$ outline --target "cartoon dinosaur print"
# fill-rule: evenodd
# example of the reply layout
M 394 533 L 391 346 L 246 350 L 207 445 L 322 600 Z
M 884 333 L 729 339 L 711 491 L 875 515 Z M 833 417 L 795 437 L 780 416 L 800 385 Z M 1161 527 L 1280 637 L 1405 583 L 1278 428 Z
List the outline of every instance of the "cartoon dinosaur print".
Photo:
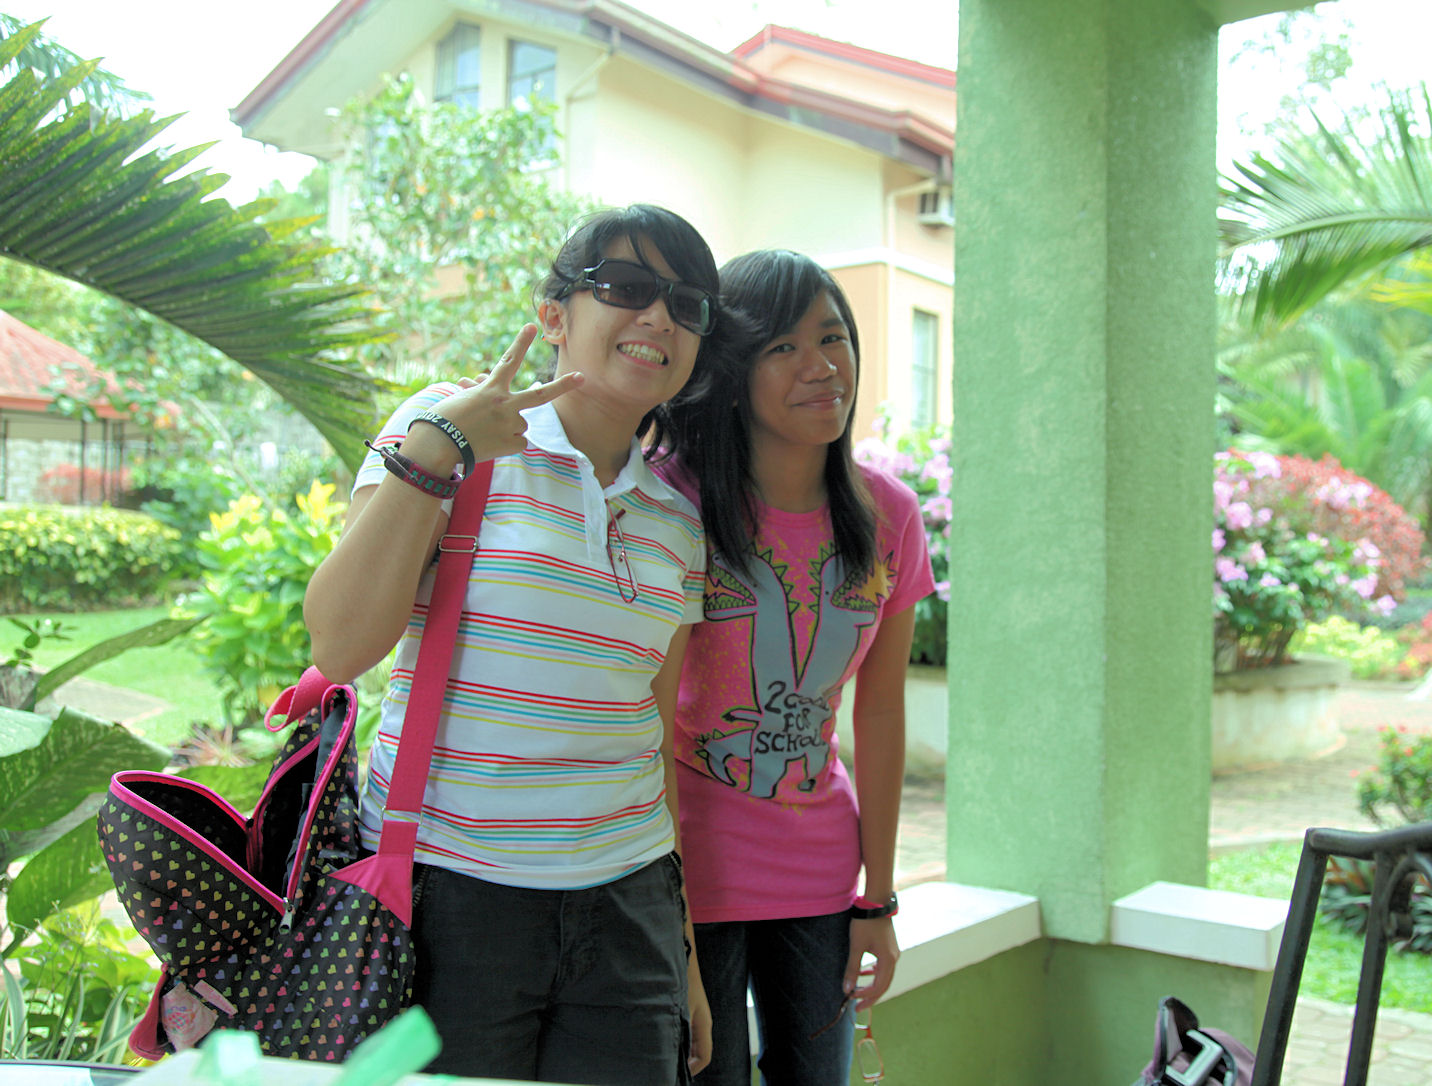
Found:
M 832 714 L 828 696 L 838 685 L 858 649 L 862 630 L 877 620 L 879 590 L 888 583 L 884 564 L 877 562 L 877 574 L 847 579 L 843 564 L 827 546 L 811 565 L 810 574 L 819 587 L 815 624 L 804 661 L 800 660 L 791 620 L 794 611 L 783 576 L 787 567 L 773 565 L 771 552 L 753 554 L 749 580 L 717 558 L 713 559 L 706 613 L 706 621 L 750 620 L 751 704 L 730 709 L 723 718 L 737 727 L 698 738 L 696 754 L 706 761 L 712 778 L 761 798 L 771 798 L 793 765 L 803 763 L 803 775 L 796 788 L 811 791 L 832 753 L 823 731 Z M 744 762 L 749 767 L 744 782 L 732 771 Z

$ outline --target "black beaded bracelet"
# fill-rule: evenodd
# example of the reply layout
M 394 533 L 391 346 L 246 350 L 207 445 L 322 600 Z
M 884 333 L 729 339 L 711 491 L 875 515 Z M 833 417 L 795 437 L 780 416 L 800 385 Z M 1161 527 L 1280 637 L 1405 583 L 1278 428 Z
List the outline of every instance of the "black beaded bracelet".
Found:
M 421 422 L 434 426 L 446 435 L 457 447 L 462 459 L 464 476 L 472 475 L 475 464 L 475 457 L 469 441 L 460 429 L 450 420 L 438 413 L 430 410 L 418 415 L 409 426 L 410 431 L 412 425 Z
M 449 480 L 442 480 L 415 463 L 412 459 L 387 446 L 378 447 L 365 440 L 365 445 L 379 455 L 388 471 L 409 484 L 429 495 L 444 500 L 455 497 L 464 476 L 456 472 Z

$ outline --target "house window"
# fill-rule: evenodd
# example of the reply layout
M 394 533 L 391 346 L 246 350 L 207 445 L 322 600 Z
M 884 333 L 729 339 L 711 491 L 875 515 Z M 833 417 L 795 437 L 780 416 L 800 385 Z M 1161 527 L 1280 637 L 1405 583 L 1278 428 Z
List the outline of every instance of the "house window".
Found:
M 476 26 L 460 22 L 438 43 L 434 98 L 477 109 L 479 105 L 480 67 L 480 29 Z
M 915 308 L 913 312 L 912 333 L 911 393 L 911 420 L 916 427 L 928 427 L 936 423 L 938 396 L 938 336 L 939 320 L 938 315 Z
M 509 42 L 508 73 L 508 103 L 519 109 L 528 109 L 534 101 L 541 99 L 550 100 L 554 98 L 556 68 L 556 51 L 549 47 L 515 40 Z

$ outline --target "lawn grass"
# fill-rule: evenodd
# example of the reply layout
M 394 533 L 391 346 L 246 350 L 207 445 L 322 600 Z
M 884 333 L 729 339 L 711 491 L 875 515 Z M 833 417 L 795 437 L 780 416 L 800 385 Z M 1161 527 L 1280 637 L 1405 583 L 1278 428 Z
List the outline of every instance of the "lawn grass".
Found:
M 1313 930 L 1298 994 L 1313 996 L 1344 1004 L 1355 1003 L 1363 944 L 1362 937 L 1333 926 L 1320 916 Z M 1209 887 L 1289 900 L 1302 845 L 1298 844 L 1279 844 L 1216 856 L 1209 861 Z M 1418 953 L 1406 953 L 1389 951 L 1381 993 L 1380 1006 L 1432 1014 L 1432 957 Z
M 188 736 L 192 723 L 222 724 L 221 695 L 186 634 L 163 645 L 133 649 L 84 673 L 84 678 L 148 694 L 168 702 L 173 707 L 130 728 L 165 747 L 177 745 Z M 71 613 L 43 613 L 15 616 L 27 622 L 50 617 L 63 625 L 68 641 L 45 639 L 35 651 L 35 665 L 42 669 L 50 668 L 109 637 L 124 633 L 167 617 L 171 610 L 167 604 L 149 608 Z M 7 656 L 23 635 L 7 622 L 0 624 L 0 660 Z

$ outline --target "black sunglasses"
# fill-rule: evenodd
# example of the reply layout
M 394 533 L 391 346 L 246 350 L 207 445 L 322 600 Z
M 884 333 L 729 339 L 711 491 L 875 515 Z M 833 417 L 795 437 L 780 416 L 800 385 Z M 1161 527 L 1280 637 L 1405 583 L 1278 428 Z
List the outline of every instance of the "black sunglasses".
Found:
M 567 291 L 590 288 L 598 301 L 614 307 L 635 310 L 646 309 L 664 290 L 667 309 L 673 320 L 700 336 L 707 336 L 714 329 L 716 314 L 716 301 L 710 293 L 680 281 L 664 279 L 642 264 L 624 260 L 604 259 L 591 268 L 584 269 L 584 279 L 568 284 Z

